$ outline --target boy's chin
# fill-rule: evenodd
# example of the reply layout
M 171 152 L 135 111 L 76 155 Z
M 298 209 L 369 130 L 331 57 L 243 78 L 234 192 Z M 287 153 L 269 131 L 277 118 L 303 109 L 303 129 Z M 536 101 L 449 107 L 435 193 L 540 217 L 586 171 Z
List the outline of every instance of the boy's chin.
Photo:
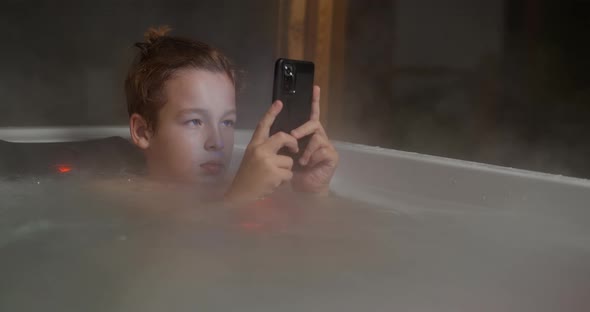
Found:
M 190 175 L 170 175 L 166 176 L 160 175 L 150 175 L 155 180 L 170 183 L 184 185 L 196 184 L 206 186 L 213 186 L 225 183 L 226 179 L 225 173 L 222 173 L 214 175 L 209 174 L 205 174 L 198 172 L 200 173 L 194 173 Z
M 226 176 L 224 171 L 216 174 L 209 174 L 199 173 L 195 175 L 191 178 L 192 181 L 196 183 L 209 184 L 216 184 L 223 183 L 226 179 L 225 180 Z

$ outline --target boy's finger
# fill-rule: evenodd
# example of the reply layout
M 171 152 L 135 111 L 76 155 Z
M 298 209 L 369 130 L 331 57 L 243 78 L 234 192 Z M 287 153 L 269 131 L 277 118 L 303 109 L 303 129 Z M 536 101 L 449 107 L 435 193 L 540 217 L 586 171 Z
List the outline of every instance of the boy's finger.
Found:
M 290 135 L 286 133 L 282 132 L 278 132 L 272 136 L 267 140 L 268 147 L 270 148 L 272 153 L 275 154 L 283 147 L 289 148 L 292 152 L 296 153 L 299 151 L 297 139 Z
M 290 181 L 293 177 L 293 172 L 289 169 L 279 169 L 279 173 L 280 179 L 284 182 Z
M 283 169 L 292 170 L 293 164 L 293 158 L 286 156 L 281 155 L 277 155 L 275 161 L 276 166 Z
M 275 120 L 277 115 L 279 114 L 282 109 L 283 105 L 281 101 L 275 101 L 267 111 L 259 122 L 256 128 L 251 141 L 253 143 L 261 143 L 265 141 L 269 136 L 270 129 Z
M 337 162 L 337 156 L 338 158 L 336 151 L 331 148 L 327 146 L 323 146 L 312 154 L 309 160 L 308 165 L 309 167 L 313 167 L 320 163 L 325 163 L 331 166 L 335 166 Z
M 313 87 L 312 100 L 312 107 L 311 111 L 310 120 L 314 120 L 319 121 L 320 119 L 320 87 L 316 85 Z
M 296 129 L 291 131 L 291 133 L 295 138 L 299 139 L 311 134 L 318 132 L 318 133 L 323 134 L 323 128 L 319 121 L 315 120 L 310 120 Z
M 312 136 L 307 145 L 305 150 L 299 159 L 299 163 L 304 166 L 307 164 L 312 154 L 314 153 L 324 145 L 325 145 L 323 141 L 320 136 L 316 135 Z

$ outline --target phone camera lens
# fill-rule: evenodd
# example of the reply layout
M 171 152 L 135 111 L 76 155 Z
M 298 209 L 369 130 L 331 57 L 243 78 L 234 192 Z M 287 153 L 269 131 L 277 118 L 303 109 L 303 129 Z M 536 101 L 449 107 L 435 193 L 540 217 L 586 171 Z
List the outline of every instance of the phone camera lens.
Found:
M 290 94 L 294 94 L 295 92 L 295 86 L 296 82 L 295 69 L 293 64 L 284 64 L 283 67 L 283 88 L 286 93 Z
M 293 70 L 291 65 L 285 65 L 284 68 L 284 72 L 286 76 L 291 77 L 293 76 Z

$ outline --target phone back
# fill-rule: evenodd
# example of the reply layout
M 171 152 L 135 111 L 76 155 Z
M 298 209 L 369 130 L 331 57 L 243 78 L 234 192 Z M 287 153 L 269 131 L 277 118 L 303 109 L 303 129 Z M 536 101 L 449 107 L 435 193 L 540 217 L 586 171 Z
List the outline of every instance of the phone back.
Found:
M 271 135 L 280 131 L 288 133 L 302 125 L 309 120 L 311 113 L 311 106 L 314 78 L 314 64 L 311 62 L 286 59 L 281 58 L 276 61 L 274 73 L 273 102 L 280 99 L 283 103 L 283 108 L 277 117 L 271 128 Z M 300 143 L 300 149 L 302 144 Z

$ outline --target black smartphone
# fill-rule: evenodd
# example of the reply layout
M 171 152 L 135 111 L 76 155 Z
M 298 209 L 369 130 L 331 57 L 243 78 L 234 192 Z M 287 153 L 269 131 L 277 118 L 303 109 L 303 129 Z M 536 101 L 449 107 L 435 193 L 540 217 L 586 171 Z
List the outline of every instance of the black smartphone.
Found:
M 274 70 L 273 101 L 281 100 L 283 104 L 283 108 L 272 125 L 270 134 L 272 135 L 280 131 L 288 133 L 309 121 L 311 115 L 313 87 L 314 81 L 314 63 L 306 61 L 281 58 L 276 61 Z M 297 160 L 300 155 L 305 149 L 309 140 L 310 136 L 306 136 L 298 141 L 299 149 L 300 153 L 294 154 L 285 148 L 278 152 L 281 154 L 291 156 L 295 161 L 294 170 L 299 168 Z

